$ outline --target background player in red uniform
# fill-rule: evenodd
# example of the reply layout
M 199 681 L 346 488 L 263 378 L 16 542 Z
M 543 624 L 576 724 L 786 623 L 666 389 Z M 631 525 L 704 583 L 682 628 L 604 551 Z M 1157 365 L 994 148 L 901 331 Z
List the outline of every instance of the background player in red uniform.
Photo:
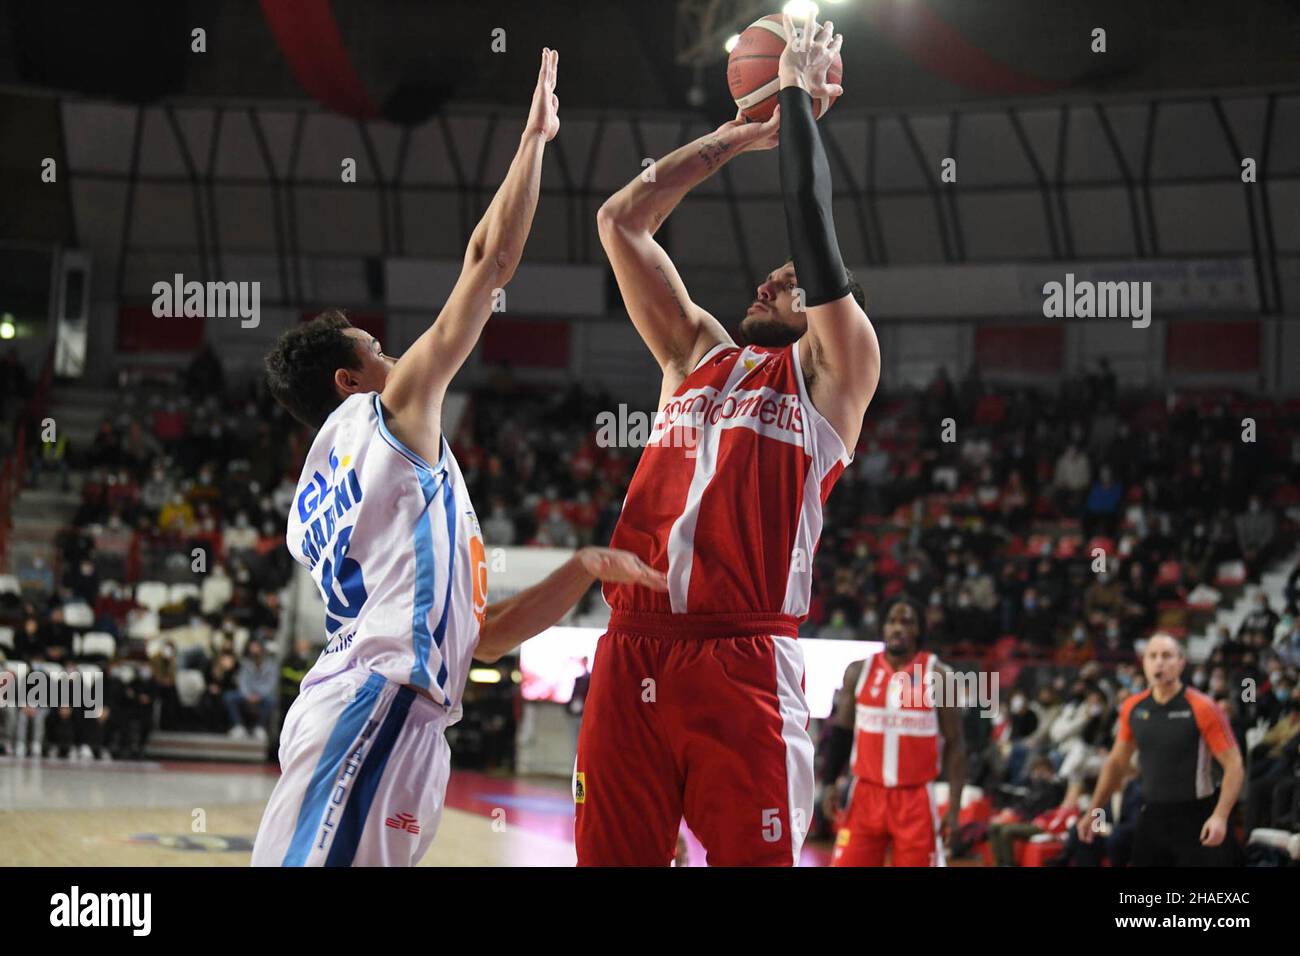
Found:
M 840 92 L 825 77 L 842 39 L 808 18 L 800 51 L 789 43 L 779 62 L 780 113 L 762 125 L 734 121 L 657 161 L 653 182 L 639 176 L 602 205 L 597 224 L 631 319 L 663 371 L 659 418 L 630 486 L 612 542 L 668 574 L 669 593 L 651 596 L 614 585 L 604 591 L 613 611 L 609 631 L 598 644 L 575 767 L 576 841 L 580 865 L 666 865 L 671 858 L 683 815 L 715 865 L 793 865 L 811 818 L 814 780 L 797 624 L 807 614 L 812 557 L 821 531 L 823 501 L 850 458 L 879 376 L 879 346 L 855 285 L 843 265 L 832 224 L 829 168 L 812 113 L 812 97 Z M 778 146 L 792 259 L 766 276 L 739 329 L 749 344 L 740 349 L 718 320 L 696 304 L 654 234 L 688 191 L 738 154 Z
M 884 866 L 886 851 L 892 847 L 893 866 L 932 866 L 944 864 L 943 843 L 948 843 L 956 830 L 967 769 L 959 707 L 939 696 L 929 701 L 924 693 L 927 680 L 943 695 L 950 669 L 930 653 L 917 650 L 925 613 L 908 598 L 898 598 L 888 607 L 884 624 L 885 651 L 849 665 L 836 701 L 831 742 L 824 777 L 828 784 L 824 805 L 826 816 L 834 821 L 839 811 L 840 774 L 847 759 L 852 771 L 847 812 L 837 834 L 832 866 Z M 941 762 L 949 787 L 949 806 L 942 824 L 937 822 L 932 782 L 939 776 Z

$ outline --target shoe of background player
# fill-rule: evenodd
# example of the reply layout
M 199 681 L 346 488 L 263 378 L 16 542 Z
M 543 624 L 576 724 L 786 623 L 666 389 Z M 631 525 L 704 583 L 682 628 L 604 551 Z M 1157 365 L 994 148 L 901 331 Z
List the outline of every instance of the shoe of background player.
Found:
M 79 749 L 79 756 L 81 760 L 92 761 L 94 760 L 94 753 L 91 747 L 87 744 L 83 744 Z
M 15 753 L 15 757 L 20 758 L 25 758 L 28 752 L 28 748 L 26 742 L 20 742 L 16 744 Z
M 241 724 L 237 724 L 230 729 L 229 734 L 229 738 L 233 740 L 243 740 L 247 739 L 248 735 L 246 728 Z
M 267 732 L 265 728 L 259 725 L 254 728 L 254 736 L 257 741 L 264 742 L 267 740 Z

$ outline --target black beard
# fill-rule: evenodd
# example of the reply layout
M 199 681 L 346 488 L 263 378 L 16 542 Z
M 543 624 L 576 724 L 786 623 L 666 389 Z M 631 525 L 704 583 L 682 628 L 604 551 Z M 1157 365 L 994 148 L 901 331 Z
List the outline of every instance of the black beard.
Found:
M 782 348 L 793 344 L 801 338 L 802 333 L 773 319 L 752 319 L 741 322 L 740 336 L 744 344 L 770 348 Z

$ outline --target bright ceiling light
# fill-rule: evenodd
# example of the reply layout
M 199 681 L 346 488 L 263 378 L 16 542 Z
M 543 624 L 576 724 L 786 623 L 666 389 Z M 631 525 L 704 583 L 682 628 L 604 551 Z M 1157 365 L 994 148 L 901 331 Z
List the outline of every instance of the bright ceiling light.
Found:
M 724 48 L 727 53 L 730 54 L 737 44 L 740 38 L 739 34 L 733 34 L 724 42 Z
M 815 20 L 819 11 L 818 4 L 809 0 L 789 0 L 782 9 L 784 13 L 788 14 L 794 20 L 799 21 L 806 17 L 811 9 Z

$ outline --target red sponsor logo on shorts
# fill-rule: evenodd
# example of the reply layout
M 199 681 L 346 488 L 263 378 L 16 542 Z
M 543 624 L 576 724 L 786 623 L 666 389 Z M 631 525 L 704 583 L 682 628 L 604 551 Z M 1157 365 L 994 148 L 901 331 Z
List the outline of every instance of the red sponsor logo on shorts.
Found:
M 412 834 L 419 834 L 420 828 L 416 817 L 408 813 L 400 812 L 394 816 L 387 818 L 385 822 L 386 826 L 392 828 L 406 831 Z

